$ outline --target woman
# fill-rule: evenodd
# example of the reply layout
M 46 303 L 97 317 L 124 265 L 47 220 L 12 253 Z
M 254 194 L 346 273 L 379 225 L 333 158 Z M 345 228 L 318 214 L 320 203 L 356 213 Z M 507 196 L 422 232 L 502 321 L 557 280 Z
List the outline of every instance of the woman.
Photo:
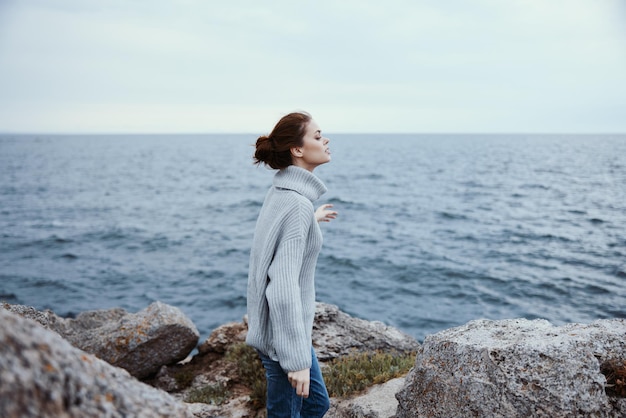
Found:
M 329 398 L 312 345 L 312 328 L 315 309 L 314 274 L 317 260 L 322 244 L 322 236 L 318 222 L 328 222 L 338 214 L 331 210 L 332 205 L 322 205 L 314 213 L 313 202 L 326 192 L 326 186 L 312 173 L 315 168 L 330 161 L 329 139 L 322 136 L 320 128 L 308 113 L 290 113 L 279 120 L 269 136 L 260 136 L 256 143 L 255 162 L 279 170 L 274 176 L 273 185 L 268 192 L 258 218 L 251 251 L 247 297 L 248 326 L 247 343 L 257 349 L 266 371 L 267 383 L 267 417 L 322 417 L 329 408 Z

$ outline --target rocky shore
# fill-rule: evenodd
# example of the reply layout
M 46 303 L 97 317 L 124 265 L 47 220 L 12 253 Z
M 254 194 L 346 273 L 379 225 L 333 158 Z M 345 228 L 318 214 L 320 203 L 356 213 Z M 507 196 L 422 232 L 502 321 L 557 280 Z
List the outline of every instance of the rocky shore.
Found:
M 314 346 L 323 365 L 357 352 L 417 353 L 415 364 L 408 375 L 385 382 L 344 398 L 333 398 L 328 417 L 581 417 L 626 417 L 626 319 L 601 320 L 588 324 L 573 324 L 557 327 L 543 320 L 516 319 L 499 321 L 479 320 L 429 336 L 421 344 L 393 327 L 352 317 L 332 305 L 318 303 L 314 332 Z M 86 312 L 74 318 L 61 318 L 50 311 L 38 311 L 27 306 L 0 304 L 0 417 L 251 417 L 264 417 L 264 411 L 254 400 L 254 391 L 233 364 L 247 356 L 243 343 L 247 330 L 245 321 L 222 325 L 198 346 L 199 335 L 195 326 L 179 309 L 156 301 L 141 312 L 129 313 L 121 309 Z M 194 396 L 207 389 L 224 389 L 207 397 Z

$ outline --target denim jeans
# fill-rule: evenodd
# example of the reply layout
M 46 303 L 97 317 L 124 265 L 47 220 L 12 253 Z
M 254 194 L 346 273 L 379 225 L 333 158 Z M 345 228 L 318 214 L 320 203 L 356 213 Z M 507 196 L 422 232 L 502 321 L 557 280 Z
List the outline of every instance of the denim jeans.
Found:
M 305 398 L 298 396 L 288 379 L 288 375 L 282 369 L 279 363 L 259 352 L 263 364 L 266 372 L 267 386 L 267 418 L 322 418 L 330 406 L 330 402 L 329 397 L 316 356 L 312 347 L 311 351 L 312 359 L 312 365 L 310 371 L 310 382 L 309 397 Z

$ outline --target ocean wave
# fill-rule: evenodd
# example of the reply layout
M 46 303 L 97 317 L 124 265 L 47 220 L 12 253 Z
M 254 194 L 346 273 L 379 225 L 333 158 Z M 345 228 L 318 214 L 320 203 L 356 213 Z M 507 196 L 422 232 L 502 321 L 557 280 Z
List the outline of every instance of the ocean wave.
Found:
M 29 247 L 52 248 L 56 248 L 64 246 L 64 245 L 73 243 L 73 239 L 62 237 L 55 235 L 51 235 L 51 236 L 41 239 L 31 241 L 27 241 L 17 244 L 16 247 Z
M 71 253 L 64 253 L 57 257 L 59 258 L 72 261 L 75 260 L 76 260 L 80 257 L 78 255 Z
M 19 300 L 16 294 L 14 293 L 0 293 L 0 303 L 2 303 L 19 304 Z
M 257 209 L 257 208 L 261 209 L 263 201 L 261 200 L 245 199 L 245 200 L 234 203 L 230 205 L 229 206 L 230 209 L 247 208 Z
M 82 242 L 122 242 L 134 239 L 140 239 L 146 232 L 146 230 L 135 227 L 125 227 L 114 226 L 101 229 L 88 231 L 76 238 Z
M 459 213 L 455 213 L 444 211 L 442 212 L 437 212 L 437 216 L 442 219 L 447 220 L 467 220 L 468 218 L 467 216 Z
M 326 200 L 326 202 L 335 205 L 335 204 L 340 205 L 352 205 L 356 204 L 356 202 L 340 197 L 334 196 L 329 199 Z

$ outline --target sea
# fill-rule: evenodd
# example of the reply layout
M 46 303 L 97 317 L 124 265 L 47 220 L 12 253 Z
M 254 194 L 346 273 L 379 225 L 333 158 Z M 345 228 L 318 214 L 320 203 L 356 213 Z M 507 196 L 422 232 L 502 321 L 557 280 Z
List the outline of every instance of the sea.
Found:
M 588 323 L 602 318 L 626 318 L 626 135 L 454 134 L 329 134 L 333 161 L 314 170 L 329 190 L 316 204 L 332 203 L 339 214 L 337 220 L 321 224 L 324 240 L 316 271 L 317 300 L 335 305 L 352 316 L 393 326 L 421 341 L 428 335 L 477 319 L 544 318 L 556 325 L 572 322 Z M 241 320 L 246 313 L 246 293 L 249 253 L 255 222 L 275 171 L 253 165 L 255 134 L 159 135 L 4 135 L 0 135 L 0 302 L 28 305 L 70 317 L 84 311 L 120 307 L 135 313 L 157 300 L 178 307 L 197 325 L 203 341 L 218 325 Z

